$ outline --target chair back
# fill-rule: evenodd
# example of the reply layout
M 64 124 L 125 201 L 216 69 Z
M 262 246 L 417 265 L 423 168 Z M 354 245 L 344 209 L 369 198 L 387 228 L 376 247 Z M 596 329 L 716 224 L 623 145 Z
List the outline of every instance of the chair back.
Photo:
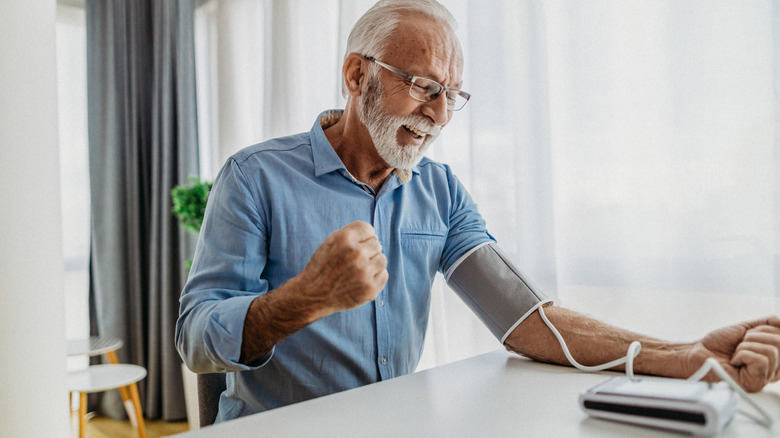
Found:
M 226 388 L 226 374 L 222 373 L 212 373 L 208 374 L 197 374 L 197 384 L 199 415 L 199 420 L 200 428 L 214 424 L 218 411 L 220 395 Z

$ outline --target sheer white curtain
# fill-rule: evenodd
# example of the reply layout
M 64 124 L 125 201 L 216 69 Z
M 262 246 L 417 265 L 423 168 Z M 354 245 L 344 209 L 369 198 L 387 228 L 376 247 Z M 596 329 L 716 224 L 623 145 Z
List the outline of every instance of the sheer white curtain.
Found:
M 62 204 L 62 246 L 65 268 L 64 280 L 66 336 L 69 340 L 89 337 L 89 307 L 88 302 L 89 280 L 90 209 L 87 131 L 86 17 L 83 5 L 75 5 L 61 0 L 57 5 L 56 16 L 57 72 L 57 97 L 60 164 L 60 189 Z M 86 366 L 89 359 L 82 357 L 68 357 L 68 367 L 74 369 Z
M 741 1 L 487 1 L 443 0 L 459 21 L 459 33 L 466 57 L 464 88 L 474 97 L 454 118 L 430 152 L 432 158 L 451 164 L 478 203 L 492 233 L 526 273 L 561 302 L 594 291 L 620 294 L 742 293 L 780 296 L 777 275 L 780 256 L 780 151 L 777 140 L 777 46 L 780 17 L 771 0 Z M 210 140 L 213 174 L 228 155 L 245 146 L 275 136 L 308 130 L 319 111 L 344 105 L 339 93 L 341 60 L 348 30 L 373 1 L 210 0 L 198 12 L 202 137 Z M 435 288 L 428 342 L 421 369 L 500 347 L 445 285 Z

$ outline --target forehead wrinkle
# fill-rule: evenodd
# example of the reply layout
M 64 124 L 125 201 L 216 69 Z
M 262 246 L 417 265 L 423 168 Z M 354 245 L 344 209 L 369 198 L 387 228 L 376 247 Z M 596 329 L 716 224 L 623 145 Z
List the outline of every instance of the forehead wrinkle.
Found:
M 383 60 L 413 75 L 429 78 L 450 87 L 460 86 L 462 70 L 462 53 L 456 37 L 449 27 L 444 24 L 434 21 L 424 15 L 404 13 L 398 26 L 390 37 L 384 52 Z

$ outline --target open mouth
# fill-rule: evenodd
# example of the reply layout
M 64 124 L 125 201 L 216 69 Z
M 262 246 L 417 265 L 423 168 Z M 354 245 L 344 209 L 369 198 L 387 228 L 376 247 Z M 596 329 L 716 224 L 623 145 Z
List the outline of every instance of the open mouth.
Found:
M 419 139 L 427 135 L 426 133 L 419 130 L 412 126 L 408 125 L 403 125 L 407 132 L 409 132 L 412 137 L 416 139 Z

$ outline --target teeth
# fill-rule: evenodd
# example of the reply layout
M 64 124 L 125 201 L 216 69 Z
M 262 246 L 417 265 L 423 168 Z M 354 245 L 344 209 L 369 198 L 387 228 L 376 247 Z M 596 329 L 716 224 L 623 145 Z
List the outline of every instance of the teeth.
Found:
M 426 133 L 419 130 L 412 126 L 408 125 L 404 125 L 406 128 L 418 136 L 420 136 L 421 137 L 426 135 Z

